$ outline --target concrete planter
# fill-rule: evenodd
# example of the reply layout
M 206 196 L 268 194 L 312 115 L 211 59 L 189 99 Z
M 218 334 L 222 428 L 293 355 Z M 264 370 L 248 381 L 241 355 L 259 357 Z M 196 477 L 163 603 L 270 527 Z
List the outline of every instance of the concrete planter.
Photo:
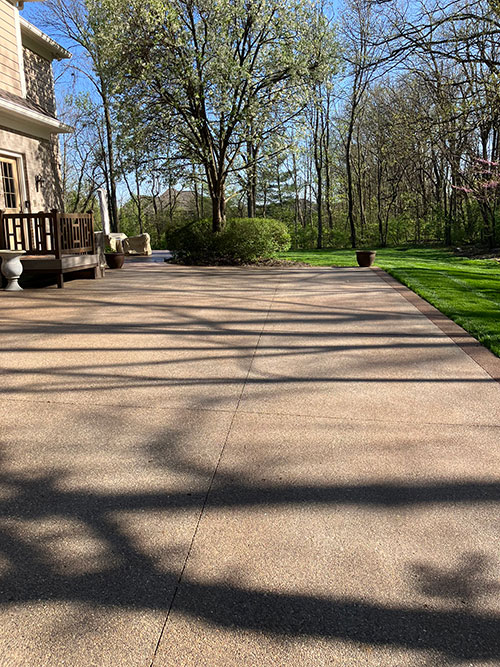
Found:
M 373 265 L 376 255 L 376 251 L 371 251 L 358 250 L 356 253 L 356 257 L 359 267 L 369 267 Z
M 23 266 L 19 258 L 26 253 L 24 250 L 19 251 L 5 250 L 0 250 L 0 257 L 2 261 L 1 266 L 1 271 L 8 282 L 5 291 L 22 291 L 22 288 L 19 286 L 18 281 L 23 271 Z

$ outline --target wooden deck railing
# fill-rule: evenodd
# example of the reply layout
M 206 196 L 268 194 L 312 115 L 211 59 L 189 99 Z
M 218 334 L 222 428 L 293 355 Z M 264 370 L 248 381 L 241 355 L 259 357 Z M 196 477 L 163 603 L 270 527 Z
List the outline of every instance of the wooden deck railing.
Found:
M 5 213 L 0 210 L 0 249 L 25 250 L 28 255 L 53 255 L 59 260 L 62 255 L 73 254 L 95 254 L 95 246 L 93 226 L 93 216 L 91 212 L 83 214 L 79 213 L 67 214 L 53 210 L 49 212 L 27 213 Z

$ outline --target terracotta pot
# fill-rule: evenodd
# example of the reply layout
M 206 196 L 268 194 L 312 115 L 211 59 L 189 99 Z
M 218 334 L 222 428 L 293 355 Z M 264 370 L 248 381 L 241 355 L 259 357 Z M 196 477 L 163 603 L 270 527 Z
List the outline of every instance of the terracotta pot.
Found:
M 376 251 L 369 251 L 358 250 L 356 253 L 357 262 L 360 267 L 369 267 L 373 265 L 376 255 Z
M 124 263 L 124 259 L 125 257 L 124 253 L 110 252 L 112 253 L 105 253 L 106 261 L 109 269 L 118 269 L 122 267 Z

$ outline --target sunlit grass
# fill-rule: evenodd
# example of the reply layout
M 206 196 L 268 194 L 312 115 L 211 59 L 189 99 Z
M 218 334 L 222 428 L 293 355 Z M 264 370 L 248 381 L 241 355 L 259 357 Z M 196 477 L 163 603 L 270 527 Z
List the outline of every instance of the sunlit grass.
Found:
M 500 264 L 494 260 L 473 260 L 456 256 L 447 249 L 437 248 L 418 248 L 406 247 L 377 249 L 375 264 L 383 269 L 410 288 L 460 325 L 500 357 Z M 352 267 L 357 266 L 354 250 L 309 250 L 283 253 L 281 258 L 304 262 L 316 266 L 329 266 Z

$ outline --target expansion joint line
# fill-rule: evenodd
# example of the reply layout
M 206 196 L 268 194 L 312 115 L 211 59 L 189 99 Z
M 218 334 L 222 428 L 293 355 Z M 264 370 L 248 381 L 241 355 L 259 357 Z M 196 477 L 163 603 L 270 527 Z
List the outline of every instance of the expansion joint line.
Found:
M 178 578 L 162 628 L 159 635 L 149 667 L 153 667 L 173 608 L 174 603 L 182 581 L 199 528 L 214 482 L 216 476 L 230 436 L 237 413 L 239 409 L 246 385 L 251 372 L 254 361 L 272 309 L 282 280 L 282 274 L 280 274 L 278 281 L 267 310 L 265 318 L 258 336 L 245 378 L 242 385 L 235 409 L 234 410 L 212 475 L 197 520 L 187 553 Z

